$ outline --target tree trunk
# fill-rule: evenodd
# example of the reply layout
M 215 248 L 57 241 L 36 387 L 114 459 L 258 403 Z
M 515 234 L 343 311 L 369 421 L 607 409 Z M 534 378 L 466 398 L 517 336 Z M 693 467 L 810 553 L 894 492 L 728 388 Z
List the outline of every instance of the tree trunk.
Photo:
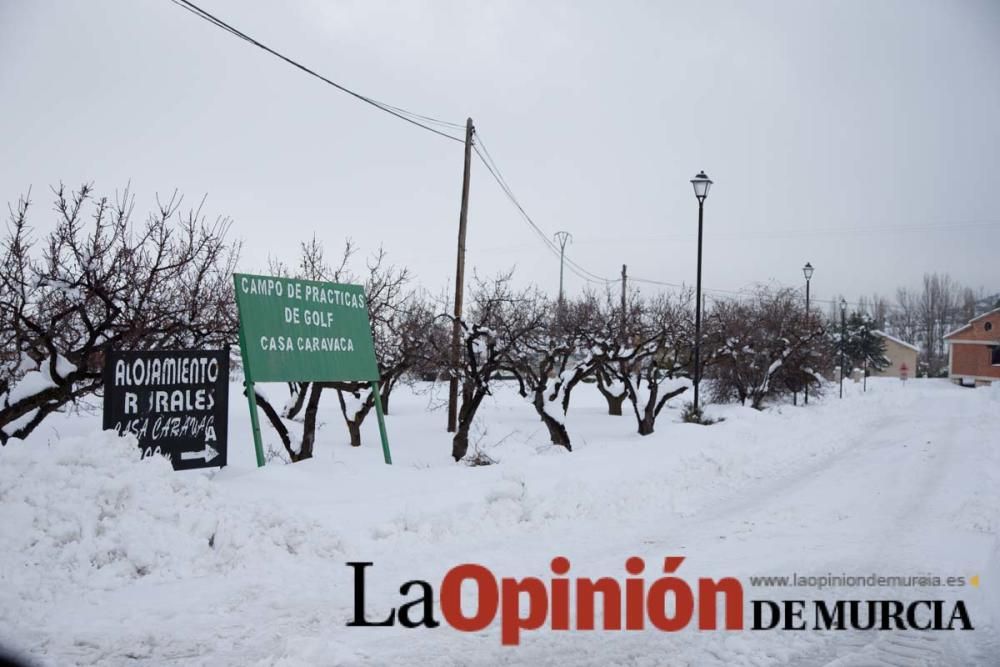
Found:
M 545 409 L 546 400 L 543 392 L 536 389 L 533 404 L 542 421 L 548 430 L 552 444 L 564 447 L 571 452 L 572 448 L 568 432 L 564 424 L 547 413 Z
M 63 403 L 43 403 L 36 408 L 33 416 L 26 422 L 21 422 L 18 428 L 9 434 L 0 427 L 0 446 L 5 445 L 10 438 L 17 438 L 23 440 L 41 423 L 43 419 L 51 413 L 62 407 Z M 7 427 L 7 421 L 2 425 Z
M 468 436 L 476 412 L 486 393 L 485 389 L 476 388 L 470 383 L 464 383 L 462 390 L 463 399 L 459 413 L 456 432 L 453 438 L 452 456 L 456 462 L 464 458 L 468 451 Z
M 349 420 L 345 420 L 348 428 L 350 439 L 350 445 L 353 447 L 361 447 L 361 437 L 360 424 L 361 423 Z
M 81 370 L 81 371 L 68 374 L 55 385 L 45 388 L 17 401 L 13 405 L 0 407 L 0 445 L 6 444 L 9 438 L 25 439 L 41 422 L 46 416 L 79 397 L 91 393 L 101 386 L 102 379 L 100 375 Z M 8 432 L 9 424 L 18 422 L 17 428 Z M 33 412 L 36 413 L 29 419 L 23 419 Z
M 256 406 L 262 410 L 270 423 L 277 433 L 291 460 L 296 460 L 291 444 L 291 436 L 281 417 L 271 404 L 259 393 L 255 393 Z M 245 384 L 243 394 L 247 395 Z
M 653 433 L 656 419 L 663 407 L 669 399 L 673 398 L 685 392 L 688 387 L 682 387 L 664 394 L 661 398 L 659 395 L 659 383 L 654 384 L 649 384 L 649 393 L 646 404 L 642 408 L 641 413 L 637 404 L 633 405 L 638 425 L 638 433 L 643 436 L 648 435 Z
M 346 389 L 337 388 L 337 393 L 341 411 L 348 429 L 351 447 L 360 447 L 362 443 L 361 436 L 361 426 L 373 406 L 373 397 L 369 395 L 365 400 L 361 407 L 352 415 L 348 415 L 347 406 L 344 396 L 345 391 L 352 394 L 356 399 L 361 400 L 354 392 Z M 366 390 L 362 389 L 358 393 Z
M 609 391 L 605 384 L 606 380 L 603 371 L 598 371 L 596 375 L 598 389 L 606 400 L 608 407 L 608 414 L 614 416 L 622 416 L 622 407 L 625 400 L 627 392 L 623 390 L 621 394 L 617 395 Z
M 645 414 L 638 422 L 638 433 L 643 436 L 651 434 L 654 432 L 655 417 L 650 414 Z
M 465 382 L 462 384 L 461 391 L 462 399 L 463 403 L 471 403 L 474 393 L 474 389 L 475 385 L 471 382 Z M 478 405 L 475 407 L 478 408 Z
M 452 452 L 452 456 L 456 462 L 460 461 L 466 454 L 468 450 L 468 434 L 469 430 L 468 426 L 459 425 L 453 438 Z
M 318 411 L 318 407 L 323 388 L 322 384 L 318 383 L 313 383 L 306 407 L 301 448 L 297 455 L 292 455 L 292 461 L 301 461 L 312 457 L 314 448 L 316 425 L 316 420 Z
M 637 405 L 638 429 L 638 433 L 643 436 L 653 434 L 655 422 L 658 413 L 657 407 L 658 384 L 653 384 L 649 386 L 649 393 L 646 404 L 643 407 L 641 415 L 638 412 L 638 407 Z
M 591 369 L 584 371 L 577 370 L 571 378 L 567 381 L 562 389 L 562 399 L 561 403 L 563 412 L 565 415 L 568 411 L 571 393 L 579 383 L 593 371 L 593 367 Z M 609 411 L 611 409 L 609 404 Z
M 286 417 L 292 419 L 296 417 L 301 410 L 305 402 L 306 396 L 309 393 L 310 383 L 300 383 L 289 383 L 290 389 L 294 387 L 295 400 L 286 412 Z
M 623 416 L 623 409 L 622 407 L 625 399 L 624 395 L 616 397 L 609 394 L 605 394 L 605 398 L 608 406 L 608 414 L 612 416 Z

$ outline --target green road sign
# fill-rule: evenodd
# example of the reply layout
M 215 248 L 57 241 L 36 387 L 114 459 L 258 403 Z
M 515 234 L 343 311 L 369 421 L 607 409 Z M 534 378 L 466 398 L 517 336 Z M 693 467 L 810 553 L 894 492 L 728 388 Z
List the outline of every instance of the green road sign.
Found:
M 247 362 L 252 366 L 255 381 L 370 381 L 379 379 L 364 291 L 361 285 L 340 284 L 243 274 L 234 274 L 237 304 L 246 345 Z
M 265 465 L 257 413 L 254 382 L 301 382 L 370 381 L 373 390 L 385 461 L 391 463 L 378 389 L 379 375 L 363 286 L 234 273 L 236 297 L 240 321 L 239 336 L 258 465 Z

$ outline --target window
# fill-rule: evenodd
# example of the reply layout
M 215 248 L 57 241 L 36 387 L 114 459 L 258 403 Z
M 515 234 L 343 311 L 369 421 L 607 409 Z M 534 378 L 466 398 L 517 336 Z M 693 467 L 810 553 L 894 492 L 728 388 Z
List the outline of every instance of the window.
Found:
M 984 324 L 984 328 L 986 332 L 992 331 L 993 327 L 993 326 L 992 322 L 988 321 Z
M 991 364 L 997 366 L 995 365 L 1000 365 L 1000 346 L 992 346 L 990 350 L 991 352 Z

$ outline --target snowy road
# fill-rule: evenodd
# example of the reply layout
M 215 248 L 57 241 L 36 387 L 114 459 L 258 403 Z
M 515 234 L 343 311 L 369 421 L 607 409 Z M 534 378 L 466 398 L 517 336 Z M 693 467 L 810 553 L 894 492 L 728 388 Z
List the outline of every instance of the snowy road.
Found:
M 439 413 L 424 413 L 425 396 L 398 397 L 390 422 L 396 466 L 380 466 L 374 447 L 332 449 L 333 455 L 303 464 L 252 470 L 250 452 L 212 480 L 105 457 L 117 445 L 94 437 L 56 441 L 40 456 L 45 440 L 0 451 L 0 511 L 13 519 L 0 527 L 0 640 L 30 651 L 43 664 L 494 665 L 996 665 L 1000 647 L 994 618 L 1000 618 L 1000 391 L 962 389 L 938 381 L 874 382 L 863 396 L 851 385 L 848 398 L 760 412 L 725 405 L 715 410 L 727 420 L 708 428 L 676 423 L 671 412 L 648 439 L 632 435 L 632 422 L 603 415 L 598 396 L 581 396 L 568 421 L 578 447 L 571 455 L 548 447 L 529 407 L 503 394 L 485 412 L 483 443 L 504 441 L 492 451 L 501 464 L 471 469 L 446 463 Z M 625 578 L 624 559 L 641 555 L 651 574 L 666 555 L 687 557 L 678 574 L 684 578 L 737 576 L 748 599 L 964 599 L 976 630 L 966 632 L 744 631 L 618 632 L 526 630 L 518 647 L 501 647 L 498 622 L 475 634 L 450 629 L 350 628 L 354 592 L 348 561 L 372 561 L 366 594 L 373 619 L 404 602 L 397 590 L 408 579 L 425 579 L 437 587 L 447 569 L 464 562 L 482 563 L 499 576 L 550 578 L 549 561 L 558 554 L 570 558 L 573 576 Z M 752 586 L 749 577 L 801 575 L 980 576 L 980 586 L 809 589 Z M 246 426 L 233 421 L 234 443 Z

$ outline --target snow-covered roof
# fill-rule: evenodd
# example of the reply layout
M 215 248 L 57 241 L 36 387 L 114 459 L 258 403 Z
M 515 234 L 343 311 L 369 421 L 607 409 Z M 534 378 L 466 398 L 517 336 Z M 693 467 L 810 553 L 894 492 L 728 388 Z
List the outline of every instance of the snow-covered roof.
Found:
M 951 331 L 944 334 L 942 338 L 946 339 L 953 335 L 958 333 L 970 327 L 972 323 L 967 323 Z
M 945 339 L 970 327 L 972 323 L 984 318 L 1000 312 L 1000 308 L 996 308 L 973 318 L 967 323 L 943 335 Z
M 918 352 L 920 351 L 918 347 L 886 333 L 880 330 L 874 330 L 873 333 L 886 339 L 894 342 L 902 346 L 913 350 Z
M 973 321 L 974 322 L 994 314 L 996 313 L 1000 313 L 1000 307 L 994 309 L 975 317 L 969 321 L 970 325 Z

